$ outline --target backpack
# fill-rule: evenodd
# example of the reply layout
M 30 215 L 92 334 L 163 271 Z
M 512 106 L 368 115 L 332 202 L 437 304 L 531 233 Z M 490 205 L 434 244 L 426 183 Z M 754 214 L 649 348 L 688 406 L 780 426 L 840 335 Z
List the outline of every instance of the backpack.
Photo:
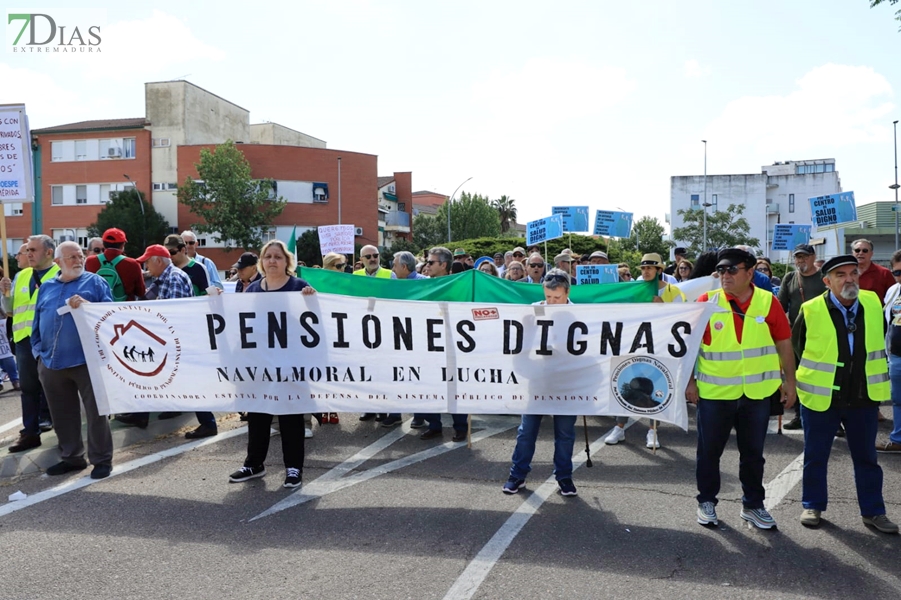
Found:
M 96 274 L 103 278 L 107 283 L 112 291 L 113 301 L 122 302 L 127 300 L 127 295 L 124 289 L 124 285 L 115 267 L 125 257 L 121 254 L 109 262 L 104 255 L 100 254 L 98 258 L 100 262 L 100 267 Z

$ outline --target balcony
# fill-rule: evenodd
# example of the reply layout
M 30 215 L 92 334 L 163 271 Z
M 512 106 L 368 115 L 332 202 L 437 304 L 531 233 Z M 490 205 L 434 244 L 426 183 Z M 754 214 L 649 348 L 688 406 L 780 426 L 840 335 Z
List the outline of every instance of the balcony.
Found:
M 408 233 L 411 231 L 410 218 L 409 213 L 397 211 L 388 213 L 385 220 L 385 231 L 392 232 Z

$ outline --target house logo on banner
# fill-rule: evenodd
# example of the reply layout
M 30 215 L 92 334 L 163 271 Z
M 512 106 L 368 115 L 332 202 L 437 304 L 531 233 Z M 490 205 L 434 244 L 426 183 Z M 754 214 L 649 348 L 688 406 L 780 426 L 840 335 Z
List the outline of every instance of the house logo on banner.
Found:
M 179 370 L 182 350 L 180 341 L 164 316 L 158 312 L 147 311 L 140 323 L 127 313 L 133 313 L 136 307 L 115 306 L 95 327 L 99 347 L 101 338 L 112 353 L 112 357 L 104 356 L 104 350 L 98 347 L 101 358 L 114 376 L 136 390 L 155 391 L 164 390 L 172 384 Z
M 666 365 L 658 359 L 648 356 L 633 356 L 631 357 L 620 357 L 612 361 L 611 386 L 612 395 L 622 407 L 630 411 L 644 415 L 653 415 L 664 411 L 674 397 L 673 377 Z

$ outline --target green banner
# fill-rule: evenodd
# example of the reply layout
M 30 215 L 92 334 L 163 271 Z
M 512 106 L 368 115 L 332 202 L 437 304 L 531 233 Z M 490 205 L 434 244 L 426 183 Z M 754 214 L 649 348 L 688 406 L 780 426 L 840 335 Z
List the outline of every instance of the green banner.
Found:
M 530 304 L 544 299 L 542 285 L 511 282 L 473 269 L 454 275 L 432 279 L 410 280 L 381 279 L 300 266 L 298 274 L 320 292 L 360 297 L 372 297 L 405 300 Z M 625 282 L 623 283 L 579 285 L 571 287 L 570 298 L 573 303 L 619 303 L 652 302 L 657 286 L 652 282 Z

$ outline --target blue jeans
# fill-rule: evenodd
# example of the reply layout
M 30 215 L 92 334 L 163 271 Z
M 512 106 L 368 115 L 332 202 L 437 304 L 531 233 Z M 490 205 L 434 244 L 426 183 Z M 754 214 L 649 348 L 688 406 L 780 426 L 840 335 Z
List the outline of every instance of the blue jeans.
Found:
M 17 382 L 19 379 L 18 371 L 15 358 L 13 356 L 9 356 L 0 360 L 0 368 L 9 375 L 10 382 Z
M 442 430 L 442 415 L 439 413 L 428 413 L 419 415 L 428 423 L 428 430 Z M 458 432 L 468 432 L 468 419 L 466 414 L 452 414 L 453 429 Z
M 827 467 L 835 433 L 840 423 L 845 425 L 847 445 L 852 457 L 860 514 L 864 516 L 872 516 L 886 513 L 882 492 L 883 484 L 883 473 L 877 462 L 875 443 L 878 426 L 878 405 L 874 402 L 872 407 L 843 409 L 833 408 L 820 412 L 801 407 L 802 422 L 805 436 L 802 493 L 802 504 L 805 508 L 826 511 L 828 499 Z
M 16 357 L 18 365 L 21 390 L 21 399 L 23 428 L 20 432 L 24 435 L 41 435 L 39 424 L 42 421 L 51 421 L 50 413 L 38 374 L 37 362 L 32 353 L 30 337 L 27 337 L 16 343 Z
M 217 429 L 217 425 L 215 417 L 212 412 L 195 412 L 196 417 L 200 425 L 206 425 L 213 428 L 213 429 Z
M 891 396 L 893 408 L 893 429 L 890 435 L 890 441 L 897 443 L 901 443 L 901 357 L 889 353 L 889 371 L 891 383 Z
M 763 452 L 770 414 L 770 403 L 768 399 L 752 400 L 743 396 L 736 400 L 710 400 L 701 398 L 698 403 L 697 416 L 698 441 L 696 475 L 698 491 L 697 501 L 717 503 L 717 496 L 721 488 L 720 459 L 734 427 L 740 457 L 739 476 L 743 491 L 742 504 L 747 509 L 763 508 L 765 495 L 763 485 L 764 463 Z
M 575 425 L 577 417 L 573 415 L 554 415 L 553 419 L 554 427 L 554 474 L 557 480 L 571 478 L 573 469 L 572 461 L 575 438 Z M 534 454 L 537 439 L 543 415 L 523 415 L 521 424 L 518 429 L 516 445 L 513 454 L 510 475 L 518 479 L 525 479 L 531 469 L 530 464 Z

